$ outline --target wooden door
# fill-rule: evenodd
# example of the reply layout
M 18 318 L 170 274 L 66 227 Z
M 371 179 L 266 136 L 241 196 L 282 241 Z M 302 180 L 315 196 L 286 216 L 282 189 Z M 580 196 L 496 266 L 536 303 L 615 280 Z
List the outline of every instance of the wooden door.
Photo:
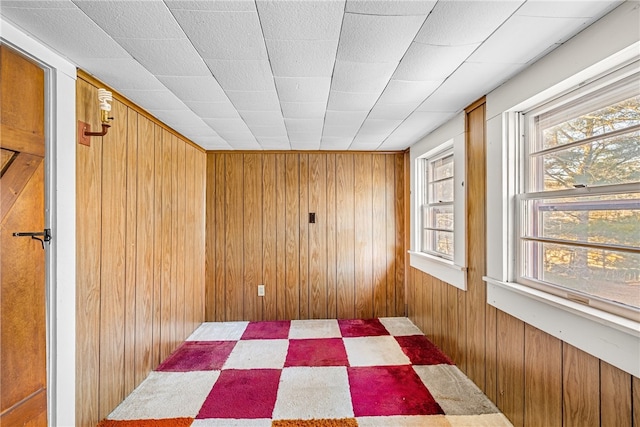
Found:
M 44 73 L 41 68 L 5 46 L 0 46 L 0 148 L 1 158 L 0 181 L 0 369 L 0 426 L 47 425 L 46 362 L 45 265 L 45 250 L 40 242 L 29 237 L 14 237 L 15 232 L 41 232 L 44 228 L 44 161 L 45 149 L 44 126 Z

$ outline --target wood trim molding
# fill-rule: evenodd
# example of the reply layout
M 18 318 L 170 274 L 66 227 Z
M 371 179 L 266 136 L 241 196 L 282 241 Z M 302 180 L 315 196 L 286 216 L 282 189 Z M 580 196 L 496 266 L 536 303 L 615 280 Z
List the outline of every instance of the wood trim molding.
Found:
M 80 69 L 77 69 L 77 77 L 96 87 L 102 87 L 106 88 L 112 92 L 114 97 L 125 105 L 151 121 L 200 151 L 204 153 L 206 150 L 177 131 L 165 124 L 150 113 L 131 101 L 123 95 L 95 77 Z
M 207 154 L 254 154 L 258 153 L 265 154 L 382 154 L 386 155 L 393 154 L 400 154 L 405 152 L 407 150 L 389 151 L 378 151 L 334 150 L 206 150 Z
M 482 96 L 482 97 L 475 101 L 465 108 L 465 113 L 467 114 L 477 108 L 483 104 L 486 104 L 486 96 Z

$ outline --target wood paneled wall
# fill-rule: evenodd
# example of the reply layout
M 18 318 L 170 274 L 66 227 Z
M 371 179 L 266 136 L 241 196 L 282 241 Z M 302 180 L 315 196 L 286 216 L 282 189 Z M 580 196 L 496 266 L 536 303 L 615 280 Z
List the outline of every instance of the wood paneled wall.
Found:
M 151 119 L 123 98 L 115 96 L 111 115 L 115 117 L 107 136 L 91 138 L 91 146 L 77 144 L 77 350 L 76 411 L 77 425 L 94 426 L 112 410 L 181 342 L 204 320 L 204 215 L 206 154 Z M 90 123 L 92 130 L 100 129 L 96 82 L 81 74 L 77 82 L 77 119 Z
M 227 153 L 209 152 L 207 160 L 206 320 L 212 321 L 332 318 L 370 318 L 376 316 L 403 316 L 405 312 L 404 281 L 405 275 L 404 226 L 405 180 L 404 153 Z M 265 297 L 257 297 L 257 284 L 265 284 Z M 309 224 L 309 212 L 316 213 L 316 223 Z
M 408 309 L 411 320 L 437 345 L 450 355 L 454 361 L 489 397 L 516 427 L 557 426 L 640 426 L 640 380 L 614 367 L 491 306 L 486 303 L 486 287 L 481 277 L 485 274 L 486 229 L 485 218 L 485 124 L 484 101 L 467 108 L 467 184 L 468 288 L 466 292 L 414 268 L 408 273 Z

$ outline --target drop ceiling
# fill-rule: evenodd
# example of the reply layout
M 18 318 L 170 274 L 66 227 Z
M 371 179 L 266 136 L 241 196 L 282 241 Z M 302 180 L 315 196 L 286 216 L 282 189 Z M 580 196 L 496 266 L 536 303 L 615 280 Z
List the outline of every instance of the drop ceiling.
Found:
M 405 149 L 484 95 L 615 8 L 621 1 L 558 1 L 518 0 L 498 1 L 284 0 L 193 1 L 1 0 L 0 15 L 136 103 L 162 121 L 207 150 L 396 150 Z

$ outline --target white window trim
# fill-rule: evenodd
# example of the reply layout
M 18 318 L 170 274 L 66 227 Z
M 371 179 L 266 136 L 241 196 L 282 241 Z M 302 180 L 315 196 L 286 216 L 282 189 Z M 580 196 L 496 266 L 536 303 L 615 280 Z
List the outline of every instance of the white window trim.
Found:
M 411 207 L 411 248 L 408 252 L 411 266 L 438 279 L 446 282 L 462 290 L 467 290 L 466 257 L 466 160 L 464 122 L 464 115 L 461 114 L 442 130 L 437 131 L 411 147 L 412 188 Z M 421 227 L 419 198 L 421 184 L 417 162 L 436 155 L 445 151 L 453 146 L 454 162 L 454 254 L 453 261 L 419 251 Z
M 639 59 L 638 50 L 640 42 L 636 43 L 542 92 L 544 98 L 537 94 L 506 111 L 494 121 L 490 119 L 490 123 L 501 123 L 502 144 L 501 148 L 503 204 L 499 205 L 488 204 L 487 209 L 489 218 L 494 213 L 501 212 L 497 216 L 506 219 L 501 226 L 502 234 L 503 274 L 506 280 L 495 277 L 484 277 L 487 287 L 487 302 L 491 305 L 636 377 L 640 377 L 640 323 L 516 283 L 516 235 L 515 196 L 517 192 L 517 154 L 516 147 L 521 136 L 518 131 L 518 111 L 524 111 L 548 99 L 556 98 L 606 74 L 611 74 L 610 70 L 618 69 L 616 78 L 623 78 L 635 71 L 623 68 Z M 492 100 L 488 97 L 488 106 Z

